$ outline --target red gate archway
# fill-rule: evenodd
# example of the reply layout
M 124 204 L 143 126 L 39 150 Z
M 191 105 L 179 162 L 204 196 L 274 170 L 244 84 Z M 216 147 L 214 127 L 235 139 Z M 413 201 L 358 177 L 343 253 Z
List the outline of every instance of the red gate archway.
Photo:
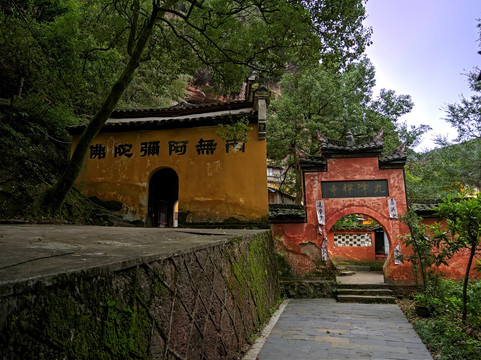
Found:
M 336 221 L 344 216 L 356 213 L 365 214 L 377 220 L 382 226 L 390 241 L 390 247 L 384 268 L 385 281 L 400 284 L 408 284 L 412 282 L 412 276 L 408 264 L 395 261 L 394 251 L 404 253 L 404 248 L 398 237 L 408 233 L 408 227 L 397 219 L 407 211 L 407 200 L 405 187 L 404 166 L 406 160 L 405 147 L 401 146 L 388 156 L 382 156 L 383 147 L 382 132 L 373 137 L 354 141 L 352 135 L 345 141 L 334 141 L 321 135 L 318 136 L 320 156 L 308 156 L 300 153 L 300 164 L 303 182 L 305 216 L 279 219 L 274 217 L 272 221 L 272 229 L 277 249 L 284 253 L 295 274 L 302 275 L 315 269 L 319 256 L 323 261 L 329 262 L 328 232 Z M 305 244 L 311 244 L 308 252 Z

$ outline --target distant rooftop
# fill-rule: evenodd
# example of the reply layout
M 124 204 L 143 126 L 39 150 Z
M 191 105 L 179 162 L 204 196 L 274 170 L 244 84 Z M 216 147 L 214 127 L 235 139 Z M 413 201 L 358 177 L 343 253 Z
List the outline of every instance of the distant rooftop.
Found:
M 443 201 L 440 199 L 408 199 L 408 207 L 414 210 L 416 214 L 422 217 L 429 217 L 433 216 L 437 211 L 439 204 Z
M 326 137 L 318 133 L 318 142 L 321 155 L 341 154 L 348 153 L 363 153 L 367 152 L 372 153 L 381 153 L 383 149 L 383 144 L 382 133 L 376 135 L 372 137 L 362 137 L 355 140 L 351 132 L 349 131 L 345 140 L 334 140 Z
M 293 204 L 269 204 L 269 221 L 284 221 L 301 222 L 305 222 L 307 218 L 305 209 L 303 205 Z

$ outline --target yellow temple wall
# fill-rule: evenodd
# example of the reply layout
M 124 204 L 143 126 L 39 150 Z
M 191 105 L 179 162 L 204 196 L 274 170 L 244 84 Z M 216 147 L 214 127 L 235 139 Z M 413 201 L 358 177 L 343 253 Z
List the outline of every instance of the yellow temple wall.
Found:
M 100 133 L 92 143 L 84 164 L 76 183 L 77 188 L 87 197 L 95 197 L 104 201 L 116 201 L 122 203 L 122 211 L 127 219 L 146 221 L 149 195 L 149 180 L 156 171 L 163 168 L 172 168 L 179 176 L 179 213 L 186 223 L 222 222 L 226 220 L 244 222 L 252 222 L 265 221 L 268 213 L 266 159 L 266 141 L 257 139 L 257 125 L 251 125 L 252 129 L 248 134 L 249 138 L 243 153 L 240 143 L 237 149 L 232 146 L 226 152 L 226 142 L 216 135 L 217 126 L 213 126 L 179 129 L 146 130 L 123 132 Z M 195 148 L 201 140 L 213 140 L 216 145 L 213 153 L 207 152 L 203 154 Z M 178 142 L 177 154 L 171 141 L 187 141 L 185 149 Z M 146 149 L 149 143 L 154 144 L 153 153 L 149 154 Z M 73 140 L 73 150 L 80 136 L 76 135 Z M 155 152 L 155 144 L 158 144 L 158 156 Z M 118 145 L 127 145 L 122 148 Z

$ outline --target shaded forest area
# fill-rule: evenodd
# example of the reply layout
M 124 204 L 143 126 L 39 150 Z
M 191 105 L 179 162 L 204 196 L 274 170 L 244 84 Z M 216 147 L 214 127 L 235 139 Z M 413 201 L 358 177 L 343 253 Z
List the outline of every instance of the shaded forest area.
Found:
M 58 182 L 69 163 L 70 138 L 66 130 L 69 125 L 89 124 L 103 111 L 104 122 L 113 109 L 167 107 L 192 99 L 193 92 L 204 94 L 207 99 L 231 99 L 239 95 L 243 82 L 254 73 L 258 83 L 273 88 L 268 124 L 268 156 L 272 163 L 290 169 L 284 191 L 295 194 L 298 187 L 295 148 L 314 154 L 316 147 L 316 130 L 334 139 L 343 139 L 349 130 L 357 136 L 374 135 L 384 128 L 386 152 L 392 151 L 404 142 L 412 149 L 429 129 L 426 125 L 409 126 L 401 119 L 414 105 L 409 95 L 396 94 L 394 90 L 384 89 L 374 96 L 375 68 L 363 52 L 369 44 L 372 29 L 362 26 L 366 16 L 364 0 L 236 1 L 114 1 L 107 3 L 97 0 L 35 0 L 25 1 L 5 0 L 0 5 L 0 175 L 0 218 L 24 218 L 31 208 L 32 202 Z M 481 176 L 479 97 L 475 97 L 447 106 L 447 119 L 459 132 L 458 145 L 442 143 L 441 149 L 420 155 L 410 150 L 406 174 L 410 196 L 436 198 L 449 193 L 479 189 Z M 106 211 L 83 197 L 73 189 L 69 192 L 63 205 L 53 213 L 34 213 L 37 221 L 62 221 L 86 223 L 107 223 Z M 150 20 L 153 26 L 133 65 L 130 76 L 116 102 L 106 110 L 105 104 L 131 63 L 142 34 Z M 474 71 L 468 79 L 474 91 L 480 92 Z

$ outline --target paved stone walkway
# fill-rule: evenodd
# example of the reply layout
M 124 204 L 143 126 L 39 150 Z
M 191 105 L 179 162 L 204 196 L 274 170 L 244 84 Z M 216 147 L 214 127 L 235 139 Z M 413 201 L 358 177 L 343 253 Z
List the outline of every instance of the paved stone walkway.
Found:
M 338 303 L 333 299 L 291 299 L 280 316 L 277 322 L 272 329 L 259 353 L 247 355 L 259 360 L 284 360 L 337 359 L 404 359 L 409 360 L 420 359 L 427 360 L 432 358 L 422 342 L 397 305 L 385 304 L 370 304 Z

